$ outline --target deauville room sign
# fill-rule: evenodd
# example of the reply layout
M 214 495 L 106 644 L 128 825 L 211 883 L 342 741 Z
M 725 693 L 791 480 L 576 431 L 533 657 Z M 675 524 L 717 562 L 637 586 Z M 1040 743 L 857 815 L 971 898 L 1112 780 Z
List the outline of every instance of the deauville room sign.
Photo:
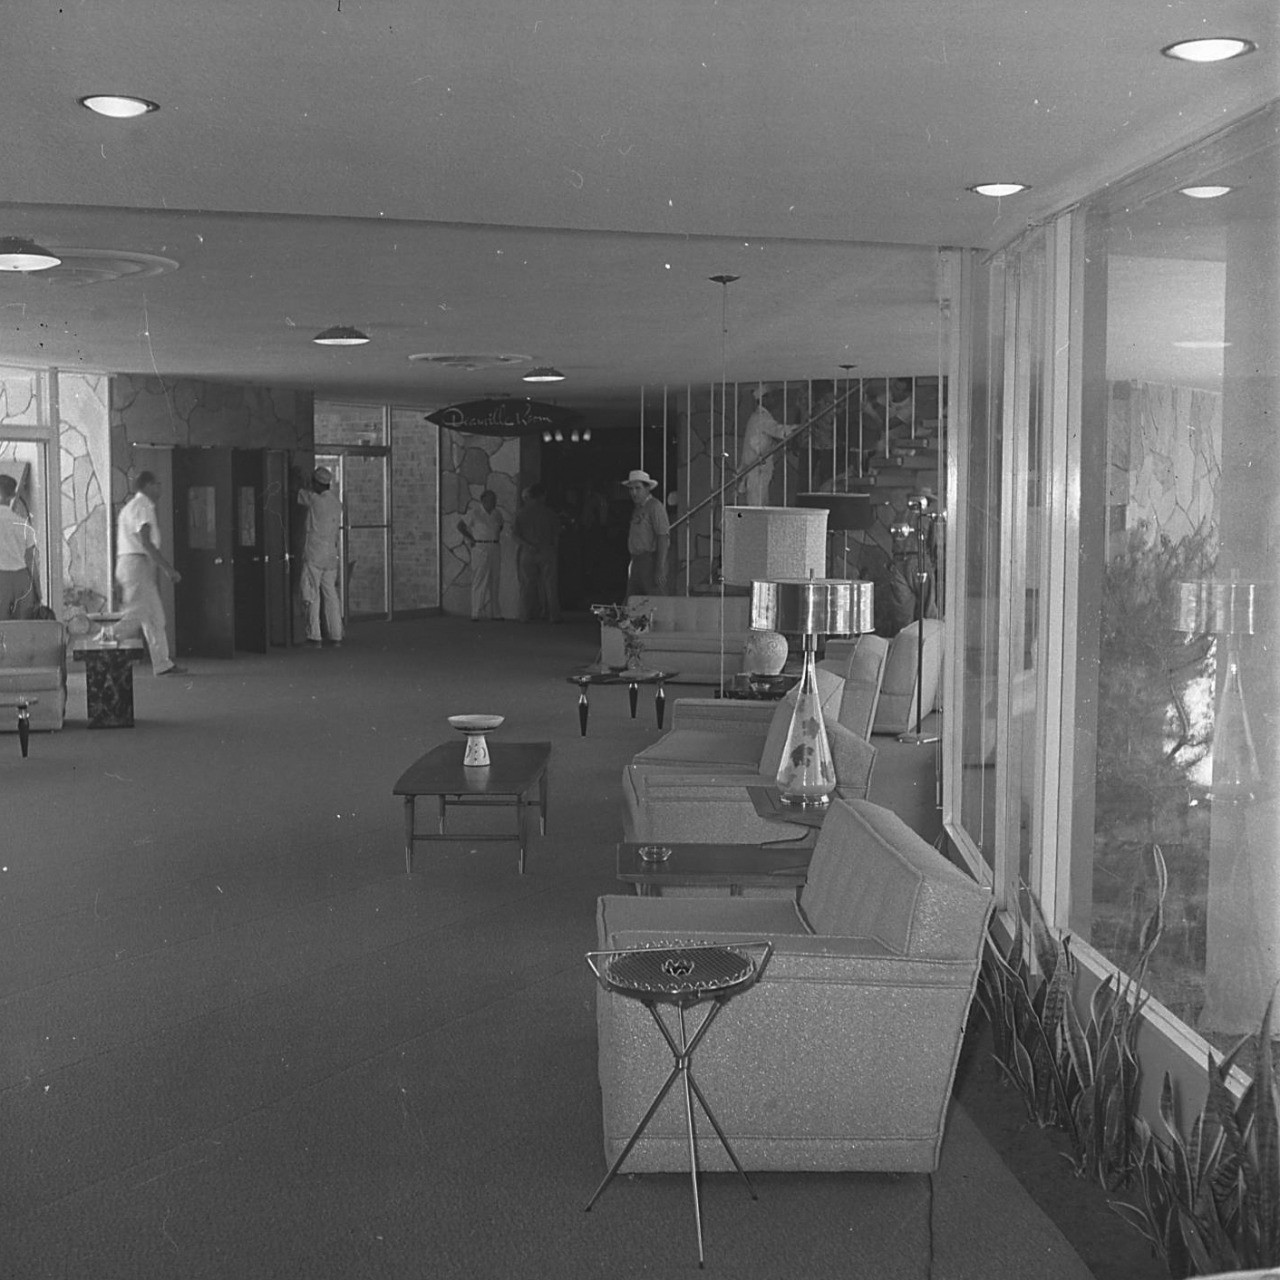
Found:
M 469 434 L 512 436 L 540 433 L 573 424 L 580 417 L 575 411 L 554 405 L 519 399 L 485 399 L 449 406 L 426 415 L 426 420 L 444 428 Z

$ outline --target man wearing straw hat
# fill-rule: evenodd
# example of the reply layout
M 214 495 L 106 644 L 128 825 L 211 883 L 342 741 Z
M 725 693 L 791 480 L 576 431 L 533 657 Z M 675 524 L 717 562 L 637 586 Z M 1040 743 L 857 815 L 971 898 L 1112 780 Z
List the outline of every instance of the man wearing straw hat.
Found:
M 667 566 L 670 537 L 670 525 L 664 506 L 652 495 L 657 482 L 643 470 L 632 470 L 624 483 L 634 504 L 628 537 L 630 560 L 626 595 L 667 594 Z

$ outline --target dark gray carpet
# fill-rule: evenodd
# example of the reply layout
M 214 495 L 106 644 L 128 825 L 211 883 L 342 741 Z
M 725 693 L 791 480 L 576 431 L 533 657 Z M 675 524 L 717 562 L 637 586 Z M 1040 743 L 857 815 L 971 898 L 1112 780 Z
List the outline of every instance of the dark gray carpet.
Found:
M 579 737 L 570 669 L 594 656 L 596 629 L 588 620 L 555 627 L 437 620 L 353 626 L 346 647 L 193 663 L 190 677 L 159 680 L 137 671 L 135 730 L 87 731 L 82 676 L 74 676 L 67 729 L 35 736 L 25 762 L 12 734 L 0 738 L 0 1273 L 16 1277 L 643 1277 L 697 1270 L 688 1179 L 672 1176 L 619 1179 L 588 1216 L 581 1207 L 602 1174 L 591 979 L 582 955 L 594 942 L 594 898 L 612 891 L 622 764 L 656 735 L 651 693 L 629 720 L 624 689 L 594 689 L 590 737 Z M 734 1277 L 1088 1277 L 1087 1271 L 958 1109 L 954 1111 L 938 1176 L 760 1176 L 756 1203 L 734 1178 L 711 1176 L 704 1187 L 708 1270 Z M 402 807 L 389 788 L 416 755 L 451 735 L 448 713 L 497 710 L 508 717 L 499 737 L 553 740 L 549 835 L 535 840 L 521 879 L 513 844 L 419 845 L 414 877 L 403 874 Z M 483 830 L 509 814 L 460 814 Z

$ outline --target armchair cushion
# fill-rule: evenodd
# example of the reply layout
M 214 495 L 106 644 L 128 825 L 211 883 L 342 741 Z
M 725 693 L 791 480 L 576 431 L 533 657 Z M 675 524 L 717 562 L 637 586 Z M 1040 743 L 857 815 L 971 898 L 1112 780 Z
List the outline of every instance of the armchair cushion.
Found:
M 935 708 L 941 680 L 942 658 L 942 621 L 936 618 L 927 618 L 902 629 L 892 640 L 886 662 L 874 724 L 874 733 L 902 733 L 913 729 L 917 714 L 917 668 L 922 666 L 921 703 L 926 715 Z M 924 633 L 923 662 L 918 651 L 918 637 L 922 624 Z
M 871 736 L 880 699 L 884 672 L 891 642 L 879 636 L 867 634 L 846 642 L 832 642 L 828 647 L 828 656 L 819 666 L 844 677 L 844 690 L 839 709 L 839 721 L 863 739 Z

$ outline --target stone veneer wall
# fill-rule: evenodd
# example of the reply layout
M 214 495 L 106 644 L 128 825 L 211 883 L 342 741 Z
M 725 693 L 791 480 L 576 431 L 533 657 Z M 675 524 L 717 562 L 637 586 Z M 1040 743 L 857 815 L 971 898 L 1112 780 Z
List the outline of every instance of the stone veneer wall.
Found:
M 392 606 L 395 612 L 440 608 L 440 527 L 437 489 L 441 429 L 426 421 L 422 409 L 392 408 L 391 413 L 393 539 Z
M 493 489 L 504 521 L 498 594 L 499 615 L 513 619 L 517 613 L 517 599 L 514 546 L 510 531 L 520 496 L 522 451 L 519 437 L 483 436 L 444 430 L 440 431 L 440 555 L 442 584 L 441 601 L 445 614 L 470 616 L 470 553 L 456 527 L 459 519 L 485 489 Z
M 59 441 L 63 554 L 63 603 L 93 612 L 106 608 L 112 597 L 110 478 L 109 419 L 109 379 L 107 375 L 58 371 L 58 437 Z

